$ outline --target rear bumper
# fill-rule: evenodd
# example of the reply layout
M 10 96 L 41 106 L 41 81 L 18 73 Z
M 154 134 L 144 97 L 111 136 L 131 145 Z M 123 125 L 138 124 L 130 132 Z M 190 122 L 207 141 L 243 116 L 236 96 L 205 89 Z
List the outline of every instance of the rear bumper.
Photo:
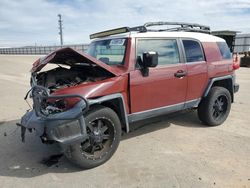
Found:
M 235 83 L 233 89 L 234 89 L 234 93 L 238 92 L 239 90 L 239 84 Z

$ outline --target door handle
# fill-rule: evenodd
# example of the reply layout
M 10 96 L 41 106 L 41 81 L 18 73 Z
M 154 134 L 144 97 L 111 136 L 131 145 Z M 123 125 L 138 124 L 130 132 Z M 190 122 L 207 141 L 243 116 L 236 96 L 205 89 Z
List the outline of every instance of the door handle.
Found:
M 175 77 L 180 78 L 181 78 L 187 75 L 187 72 L 183 71 L 184 70 L 181 70 L 177 71 L 174 75 Z

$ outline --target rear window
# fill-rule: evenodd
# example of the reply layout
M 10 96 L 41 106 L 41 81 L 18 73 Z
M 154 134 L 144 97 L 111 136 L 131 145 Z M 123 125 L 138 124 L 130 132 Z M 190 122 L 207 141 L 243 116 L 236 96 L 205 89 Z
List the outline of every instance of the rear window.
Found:
M 186 62 L 193 62 L 204 61 L 204 58 L 202 50 L 200 45 L 197 41 L 189 40 L 183 40 L 183 42 L 186 58 Z
M 227 42 L 217 42 L 217 44 L 219 48 L 222 58 L 223 59 L 231 59 L 232 58 L 229 47 L 228 46 L 226 43 Z

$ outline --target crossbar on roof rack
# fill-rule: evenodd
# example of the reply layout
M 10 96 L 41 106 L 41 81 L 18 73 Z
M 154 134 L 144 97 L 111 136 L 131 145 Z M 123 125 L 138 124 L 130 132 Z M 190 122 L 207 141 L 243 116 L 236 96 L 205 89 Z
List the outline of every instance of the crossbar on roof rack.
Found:
M 131 27 L 133 28 L 128 27 L 124 27 L 110 30 L 105 31 L 96 33 L 90 35 L 90 39 L 99 38 L 108 36 L 118 34 L 129 32 L 142 32 L 153 31 L 157 32 L 164 31 L 185 31 L 194 32 L 209 33 L 210 35 L 210 27 L 208 26 L 198 24 L 181 22 L 147 22 L 149 23 L 145 23 L 143 26 Z M 158 26 L 163 26 L 161 25 L 165 25 L 180 26 L 178 27 L 170 28 L 157 30 L 155 29 L 147 29 L 147 27 Z
M 208 26 L 192 23 L 180 22 L 148 22 L 144 24 L 144 28 L 145 27 L 160 26 L 165 25 L 180 26 L 178 27 L 165 29 L 155 30 L 150 30 L 151 31 L 186 31 L 195 32 L 210 33 L 210 27 Z M 149 31 L 149 30 L 148 28 L 147 31 Z
M 179 25 L 183 27 L 186 26 L 193 27 L 197 27 L 205 29 L 209 29 L 210 31 L 210 27 L 208 26 L 198 24 L 194 23 L 178 22 L 148 22 L 143 25 L 146 27 L 154 26 L 167 25 Z

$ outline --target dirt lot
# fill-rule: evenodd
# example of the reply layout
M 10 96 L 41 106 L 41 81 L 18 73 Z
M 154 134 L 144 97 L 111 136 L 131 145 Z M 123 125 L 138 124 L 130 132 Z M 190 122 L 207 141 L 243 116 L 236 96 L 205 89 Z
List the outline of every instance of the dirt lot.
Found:
M 28 134 L 25 144 L 21 143 L 20 136 L 20 131 L 15 124 L 28 107 L 23 98 L 29 87 L 29 69 L 37 56 L 0 56 L 0 99 L 1 105 L 0 114 L 0 187 L 69 187 L 177 187 L 224 187 L 250 187 L 250 106 L 250 69 L 242 68 L 237 71 L 237 80 L 240 85 L 240 90 L 237 94 L 229 117 L 223 125 L 216 127 L 206 127 L 200 124 L 195 111 L 187 111 L 166 116 L 142 123 L 131 133 L 124 136 L 117 151 L 111 160 L 98 168 L 82 171 L 68 162 L 64 157 L 60 158 L 58 163 L 52 164 L 45 163 L 48 157 L 59 152 L 56 147 L 43 145 L 33 134 Z

